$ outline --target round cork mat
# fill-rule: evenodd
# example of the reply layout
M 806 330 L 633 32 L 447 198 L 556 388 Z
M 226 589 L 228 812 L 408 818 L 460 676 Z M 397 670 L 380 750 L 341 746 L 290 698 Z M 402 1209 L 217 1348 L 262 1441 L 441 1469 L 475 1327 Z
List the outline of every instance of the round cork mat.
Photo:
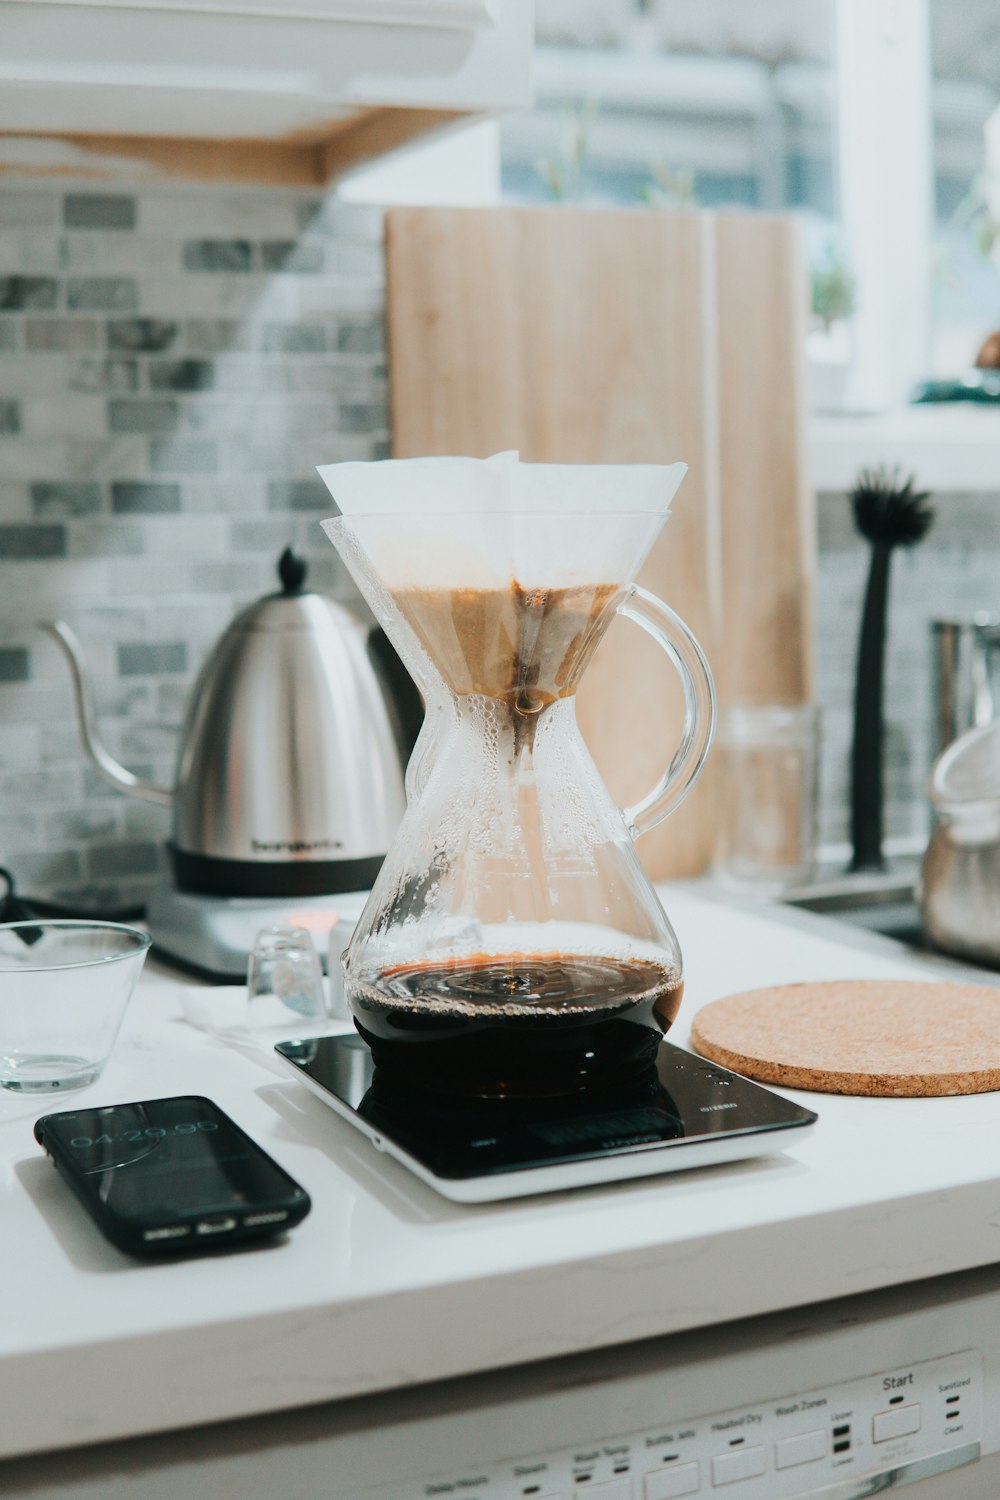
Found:
M 694 1017 L 691 1044 L 704 1056 L 754 1080 L 801 1089 L 854 1095 L 899 1097 L 968 1094 L 1000 1089 L 1000 987 L 946 982 L 845 980 L 828 982 L 808 982 L 744 992 L 710 1003 Z

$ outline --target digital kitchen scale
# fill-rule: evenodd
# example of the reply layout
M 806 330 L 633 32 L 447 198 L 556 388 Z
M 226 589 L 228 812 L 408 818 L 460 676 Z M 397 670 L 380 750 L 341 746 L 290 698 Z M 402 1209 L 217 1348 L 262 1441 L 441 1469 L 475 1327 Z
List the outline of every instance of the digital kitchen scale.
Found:
M 315 1094 L 386 1152 L 447 1198 L 461 1202 L 484 1202 L 711 1165 L 778 1151 L 811 1131 L 816 1114 L 710 1062 L 663 1041 L 656 1065 L 642 1082 L 585 1099 L 455 1101 L 422 1091 L 389 1087 L 376 1075 L 369 1048 L 360 1036 L 351 1033 L 277 1043 L 276 1052 Z

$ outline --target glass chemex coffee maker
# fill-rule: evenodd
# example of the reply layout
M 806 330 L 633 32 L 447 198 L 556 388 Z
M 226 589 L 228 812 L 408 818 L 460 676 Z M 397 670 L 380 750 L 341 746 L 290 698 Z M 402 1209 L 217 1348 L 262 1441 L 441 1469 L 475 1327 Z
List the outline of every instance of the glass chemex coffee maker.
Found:
M 407 810 L 343 960 L 348 1003 L 381 1080 L 460 1099 L 559 1098 L 621 1086 L 647 1073 L 682 1000 L 682 960 L 676 937 L 634 850 L 634 840 L 676 808 L 705 762 L 716 714 L 711 674 L 699 645 L 675 613 L 633 581 L 663 524 L 685 467 L 526 465 L 503 453 L 487 460 L 427 459 L 331 465 L 319 470 L 343 513 L 323 526 L 425 697 L 427 717 L 407 772 Z M 663 648 L 681 679 L 685 709 L 681 738 L 660 781 L 638 805 L 623 811 L 612 802 L 578 730 L 573 697 L 593 653 L 616 614 L 638 624 Z M 630 712 L 641 706 L 609 701 L 608 713 Z

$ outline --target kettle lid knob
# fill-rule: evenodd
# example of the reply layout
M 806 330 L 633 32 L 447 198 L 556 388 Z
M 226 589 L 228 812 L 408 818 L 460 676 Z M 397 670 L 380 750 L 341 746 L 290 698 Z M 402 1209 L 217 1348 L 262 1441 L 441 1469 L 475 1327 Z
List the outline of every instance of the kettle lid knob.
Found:
M 277 569 L 283 592 L 287 595 L 295 594 L 301 591 L 306 577 L 307 567 L 305 560 L 296 555 L 290 546 L 285 548 L 278 562 Z

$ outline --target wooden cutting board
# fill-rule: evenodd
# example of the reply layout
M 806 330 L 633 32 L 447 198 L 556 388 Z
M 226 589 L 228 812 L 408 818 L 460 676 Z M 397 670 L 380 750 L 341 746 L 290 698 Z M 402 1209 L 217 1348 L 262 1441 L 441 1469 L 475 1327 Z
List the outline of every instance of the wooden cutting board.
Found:
M 813 513 L 805 479 L 802 355 L 804 336 L 805 280 L 794 220 L 776 216 L 554 208 L 399 208 L 387 214 L 387 303 L 392 451 L 398 458 L 442 453 L 480 456 L 515 447 L 526 461 L 572 463 L 689 463 L 667 525 L 639 580 L 685 618 L 710 656 L 722 702 L 804 702 L 812 693 L 811 603 L 814 549 Z M 591 664 L 578 696 L 581 727 L 610 789 L 622 805 L 639 800 L 660 775 L 679 737 L 680 693 L 661 651 L 630 623 L 616 620 Z M 700 872 L 710 855 L 715 802 L 709 770 L 682 809 L 637 845 L 648 872 L 656 878 Z
M 694 1017 L 691 1042 L 698 1052 L 732 1070 L 763 1082 L 816 1091 L 858 1095 L 898 1097 L 978 1093 L 1000 1089 L 1000 990 L 993 986 L 934 981 L 839 981 L 801 983 L 746 992 L 710 1003 Z

